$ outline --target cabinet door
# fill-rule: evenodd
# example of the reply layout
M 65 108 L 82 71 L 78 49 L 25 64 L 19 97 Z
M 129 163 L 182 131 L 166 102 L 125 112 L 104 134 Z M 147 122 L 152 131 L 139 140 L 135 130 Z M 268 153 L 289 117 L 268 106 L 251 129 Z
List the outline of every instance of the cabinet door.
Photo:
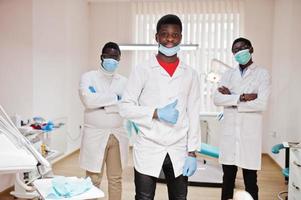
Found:
M 301 200 L 301 149 L 295 148 L 291 148 L 290 153 L 290 166 L 289 185 L 289 200 Z
M 63 127 L 56 129 L 55 129 L 51 132 L 47 134 L 49 134 L 48 139 L 49 137 L 49 144 L 50 149 L 56 150 L 63 154 L 65 153 L 66 149 L 67 141 L 66 134 L 66 130 L 64 126 Z

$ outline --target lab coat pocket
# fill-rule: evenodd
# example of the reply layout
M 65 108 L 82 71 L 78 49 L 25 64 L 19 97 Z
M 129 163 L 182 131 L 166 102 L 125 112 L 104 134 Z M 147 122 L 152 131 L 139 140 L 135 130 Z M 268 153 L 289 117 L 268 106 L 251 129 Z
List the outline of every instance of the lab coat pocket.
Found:
M 258 137 L 262 137 L 258 134 L 261 134 L 262 124 L 262 118 L 261 114 L 257 113 L 248 113 L 243 116 L 242 129 L 244 131 L 242 135 L 243 138 L 248 139 L 257 139 Z

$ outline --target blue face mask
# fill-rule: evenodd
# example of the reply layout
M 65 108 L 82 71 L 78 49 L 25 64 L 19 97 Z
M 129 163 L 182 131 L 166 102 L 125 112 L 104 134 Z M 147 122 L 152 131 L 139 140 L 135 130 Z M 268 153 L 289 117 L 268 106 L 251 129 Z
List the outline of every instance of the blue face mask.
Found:
M 235 60 L 240 64 L 243 65 L 247 64 L 250 61 L 251 57 L 251 52 L 250 54 L 249 49 L 244 49 L 246 50 L 242 50 L 238 52 L 234 55 Z
M 165 55 L 169 57 L 172 56 L 174 56 L 180 49 L 180 45 L 179 45 L 169 48 L 166 47 L 161 44 L 159 44 L 159 50 L 158 48 L 159 52 L 160 52 Z
M 106 71 L 110 72 L 114 72 L 118 66 L 119 62 L 117 60 L 110 58 L 105 58 L 105 60 L 104 58 L 102 62 L 102 66 Z

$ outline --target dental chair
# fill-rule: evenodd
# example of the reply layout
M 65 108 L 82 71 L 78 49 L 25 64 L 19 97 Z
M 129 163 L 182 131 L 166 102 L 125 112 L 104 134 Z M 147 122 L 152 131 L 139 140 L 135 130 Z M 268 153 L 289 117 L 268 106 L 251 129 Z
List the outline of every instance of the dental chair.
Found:
M 199 156 L 197 157 L 198 165 L 197 169 L 194 175 L 190 177 L 189 178 L 189 184 L 194 186 L 213 187 L 221 187 L 222 185 L 222 180 L 223 174 L 221 165 L 218 163 L 219 151 L 218 147 L 205 143 L 202 143 L 200 148 L 198 152 Z
M 198 151 L 199 155 L 197 157 L 197 170 L 188 180 L 189 185 L 193 186 L 214 187 L 222 187 L 222 179 L 223 175 L 222 166 L 218 162 L 217 158 L 219 157 L 219 149 L 212 145 L 205 143 L 201 143 L 200 147 Z M 139 134 L 139 127 L 134 123 L 130 121 L 126 121 L 125 127 L 129 136 L 136 135 L 131 133 Z M 206 130 L 203 130 L 205 139 L 205 141 L 208 141 L 209 132 L 208 129 L 208 124 L 206 120 L 203 120 L 205 124 L 204 125 Z M 217 118 L 219 122 L 223 116 L 219 114 L 208 114 L 204 113 L 203 116 Z M 158 182 L 165 183 L 166 182 L 163 170 L 161 170 L 158 180 Z
M 52 186 L 52 179 L 53 177 L 51 165 L 30 142 L 17 128 L 4 110 L 0 104 L 0 139 L 1 143 L 0 148 L 0 174 L 15 174 L 14 190 L 10 194 L 16 198 L 29 199 L 37 198 L 48 199 L 47 196 Z M 104 197 L 104 193 L 99 189 L 92 185 L 91 188 L 83 193 L 68 199 L 71 200 L 80 200 Z M 25 181 L 24 173 L 37 171 L 37 177 L 32 177 L 30 182 Z M 74 177 L 67 177 L 67 179 L 73 181 Z
M 196 171 L 188 180 L 189 185 L 193 186 L 212 187 L 221 187 L 222 185 L 222 178 L 223 174 L 221 165 L 220 165 L 216 159 L 219 157 L 219 150 L 217 147 L 204 143 L 202 143 L 198 152 L 199 154 L 197 157 L 197 169 Z M 158 182 L 166 183 L 164 173 L 162 169 L 159 177 Z
M 282 171 L 282 173 L 285 179 L 285 183 L 288 184 L 289 172 L 289 147 L 288 145 L 284 145 L 284 143 L 280 143 L 282 144 L 277 144 L 273 146 L 271 150 L 273 152 L 271 153 L 278 154 L 283 148 L 285 151 L 285 167 Z M 279 200 L 287 200 L 288 198 L 288 191 L 280 191 L 277 196 Z

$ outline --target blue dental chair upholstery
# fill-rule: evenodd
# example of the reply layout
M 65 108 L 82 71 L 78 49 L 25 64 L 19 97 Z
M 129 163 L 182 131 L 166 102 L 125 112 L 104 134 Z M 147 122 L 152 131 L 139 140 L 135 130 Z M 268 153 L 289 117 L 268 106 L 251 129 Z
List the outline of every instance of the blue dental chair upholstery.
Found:
M 289 147 L 285 147 L 282 142 L 281 144 L 277 144 L 272 147 L 271 152 L 275 154 L 277 154 L 281 151 L 279 150 L 285 149 L 285 167 L 282 171 L 282 173 L 285 178 L 286 185 L 288 183 L 289 171 Z M 278 199 L 281 200 L 286 200 L 288 195 L 288 191 L 282 191 L 278 193 Z M 281 197 L 284 196 L 284 198 Z

